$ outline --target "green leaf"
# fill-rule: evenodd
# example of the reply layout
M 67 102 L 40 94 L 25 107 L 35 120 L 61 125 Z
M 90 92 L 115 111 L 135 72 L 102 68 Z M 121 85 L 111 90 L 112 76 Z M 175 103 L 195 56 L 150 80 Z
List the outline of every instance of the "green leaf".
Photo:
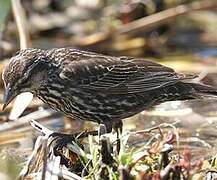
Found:
M 4 26 L 5 19 L 10 9 L 11 5 L 11 1 L 9 0 L 1 0 L 0 3 L 0 32 Z

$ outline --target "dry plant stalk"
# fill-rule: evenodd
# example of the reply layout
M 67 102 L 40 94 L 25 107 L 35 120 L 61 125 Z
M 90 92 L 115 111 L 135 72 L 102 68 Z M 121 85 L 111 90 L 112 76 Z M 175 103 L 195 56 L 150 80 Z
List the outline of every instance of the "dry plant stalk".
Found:
M 19 35 L 20 43 L 20 49 L 25 49 L 31 47 L 30 34 L 27 27 L 27 22 L 25 13 L 20 1 L 21 0 L 12 0 L 12 6 L 13 12 L 17 27 Z
M 28 29 L 26 17 L 25 12 L 21 4 L 20 0 L 12 0 L 12 6 L 13 12 L 17 27 L 19 35 L 20 44 L 20 48 L 21 50 L 24 49 L 31 47 L 31 43 L 29 30 Z M 17 97 L 14 104 L 10 114 L 9 119 L 14 120 L 18 118 L 26 108 L 31 101 L 33 97 L 33 95 L 32 94 L 27 92 L 28 93 L 23 93 L 17 96 Z

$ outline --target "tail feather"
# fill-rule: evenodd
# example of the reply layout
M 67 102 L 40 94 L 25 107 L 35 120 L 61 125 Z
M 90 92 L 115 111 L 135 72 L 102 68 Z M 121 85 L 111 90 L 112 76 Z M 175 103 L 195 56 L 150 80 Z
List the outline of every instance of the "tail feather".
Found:
M 207 98 L 217 98 L 217 88 L 210 86 L 196 83 L 180 82 L 176 82 L 178 83 L 171 85 L 163 87 L 165 88 L 156 89 L 155 93 L 153 93 L 153 92 L 149 95 L 152 96 L 155 101 L 154 103 L 158 104 L 163 102 L 170 101 L 182 100 L 199 99 L 206 97 Z M 160 94 L 160 98 L 159 100 L 159 96 Z M 157 98 L 157 102 L 156 100 Z
M 215 87 L 210 86 L 201 84 L 193 83 L 184 83 L 187 85 L 191 86 L 193 90 L 192 94 L 193 92 L 196 95 L 203 96 L 201 97 L 205 96 L 209 96 L 214 97 L 216 96 L 217 99 L 217 88 Z

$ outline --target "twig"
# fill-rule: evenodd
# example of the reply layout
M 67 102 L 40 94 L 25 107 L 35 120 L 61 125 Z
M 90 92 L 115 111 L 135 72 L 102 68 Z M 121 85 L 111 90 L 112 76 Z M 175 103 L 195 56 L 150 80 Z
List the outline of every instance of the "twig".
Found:
M 34 162 L 37 156 L 38 151 L 39 152 L 41 145 L 42 147 L 43 136 L 39 136 L 36 141 L 34 147 L 34 148 L 31 154 L 28 158 L 26 164 L 23 168 L 20 173 L 20 177 L 24 177 L 28 175 L 30 173 L 31 173 L 32 170 L 36 168 L 35 167 L 37 167 L 37 163 Z M 33 165 L 34 165 L 36 166 L 33 167 Z
M 61 161 L 61 157 L 60 156 L 56 156 L 52 153 L 50 156 L 49 161 L 50 159 L 50 161 L 47 166 L 46 168 L 47 174 L 46 179 L 50 179 L 55 180 L 61 179 L 58 177 L 62 174 L 60 165 Z
M 31 47 L 30 35 L 28 30 L 27 27 L 27 23 L 25 13 L 20 1 L 21 0 L 12 0 L 12 6 L 14 17 L 16 22 L 19 35 L 20 43 L 20 49 L 25 49 L 29 47 Z
M 49 149 L 48 151 L 48 147 L 47 145 L 48 137 L 47 139 L 48 135 L 47 134 L 44 138 L 43 136 L 43 144 L 42 142 L 43 146 L 42 144 L 43 148 L 42 146 L 43 150 L 43 160 L 42 171 L 42 175 L 41 180 L 45 180 L 46 178 L 46 174 L 48 161 L 48 157 L 47 157 Z M 33 122 L 36 123 L 38 122 L 32 121 L 33 124 Z
M 212 148 L 212 145 L 207 142 L 206 141 L 201 139 L 197 137 L 187 137 L 189 138 L 185 138 L 184 141 L 185 142 L 195 142 L 200 143 L 205 147 Z
M 30 120 L 30 123 L 32 127 L 33 127 L 42 133 L 47 137 L 51 135 L 51 134 L 54 132 L 50 130 L 36 121 L 34 120 Z
M 162 134 L 161 128 L 173 127 L 172 128 L 174 127 L 174 124 L 179 123 L 177 122 L 179 121 L 173 123 L 173 124 L 163 123 L 148 129 L 136 131 L 134 132 L 127 132 L 131 135 L 136 135 L 149 133 L 153 131 L 154 130 L 158 130 L 161 136 L 163 137 L 163 132 Z
M 138 32 L 142 30 L 144 33 L 144 31 L 148 31 L 157 27 L 160 25 L 161 25 L 170 21 L 178 16 L 187 14 L 188 13 L 195 11 L 213 8 L 217 7 L 217 3 L 216 0 L 207 0 L 205 1 L 195 2 L 187 4 L 181 5 L 179 5 L 176 7 L 171 8 L 140 19 L 127 24 L 122 26 L 118 32 L 117 31 L 118 34 L 131 33 Z
M 217 1 L 215 0 L 208 0 L 204 1 L 194 2 L 188 4 L 180 5 L 176 7 L 171 8 L 152 15 L 150 15 L 140 19 L 121 26 L 116 30 L 109 33 L 97 33 L 89 36 L 82 39 L 79 36 L 79 39 L 75 39 L 75 45 L 82 46 L 84 46 L 96 44 L 110 39 L 121 34 L 129 34 L 141 32 L 146 32 L 154 29 L 158 27 L 163 24 L 167 23 L 179 16 L 187 14 L 194 11 L 209 9 L 217 8 Z
M 9 133 L 9 131 L 13 131 L 18 132 L 25 131 L 25 127 L 29 128 L 27 126 L 30 120 L 31 120 L 37 117 L 37 120 L 41 122 L 42 121 L 46 120 L 47 122 L 47 117 L 57 116 L 58 113 L 56 112 L 51 111 L 51 110 L 46 109 L 44 110 L 39 110 L 31 113 L 16 120 L 16 122 L 14 121 L 5 123 L 0 126 L 0 134 L 3 133 Z
M 100 138 L 101 149 L 100 154 L 101 152 L 101 159 L 102 163 L 107 164 L 105 165 L 109 165 L 111 166 L 113 162 L 114 162 L 111 153 L 112 155 L 112 149 L 110 140 L 107 136 L 103 135 Z

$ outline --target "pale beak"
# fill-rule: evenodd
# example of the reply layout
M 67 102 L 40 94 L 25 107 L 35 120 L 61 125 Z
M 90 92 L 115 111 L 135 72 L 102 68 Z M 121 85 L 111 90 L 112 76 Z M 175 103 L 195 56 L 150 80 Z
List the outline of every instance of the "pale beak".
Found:
M 11 87 L 8 85 L 5 90 L 5 91 L 3 99 L 3 106 L 2 110 L 4 110 L 8 105 L 16 96 L 13 92 Z

